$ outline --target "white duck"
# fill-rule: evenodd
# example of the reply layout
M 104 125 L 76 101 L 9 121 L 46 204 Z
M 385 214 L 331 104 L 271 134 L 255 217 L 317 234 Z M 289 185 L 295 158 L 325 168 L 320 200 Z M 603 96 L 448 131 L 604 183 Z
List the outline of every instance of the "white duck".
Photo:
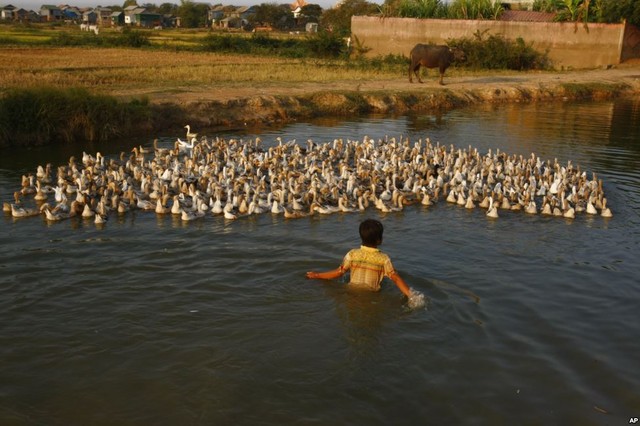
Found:
M 490 197 L 489 200 L 489 205 L 488 209 L 486 213 L 486 216 L 492 218 L 499 218 L 498 213 L 497 206 L 494 205 L 494 202 L 492 197 Z

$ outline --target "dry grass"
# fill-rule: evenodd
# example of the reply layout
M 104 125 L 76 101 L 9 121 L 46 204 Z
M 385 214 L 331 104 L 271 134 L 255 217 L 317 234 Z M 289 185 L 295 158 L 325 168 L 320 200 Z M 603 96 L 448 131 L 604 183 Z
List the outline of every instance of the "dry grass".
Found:
M 212 85 L 233 87 L 239 84 L 259 86 L 263 84 L 284 85 L 307 82 L 355 81 L 395 78 L 405 71 L 353 70 L 340 61 L 322 61 L 208 53 L 180 52 L 161 50 L 82 48 L 67 47 L 63 48 L 22 47 L 18 48 L 0 48 L 0 85 L 3 89 L 15 87 L 34 88 L 45 86 L 57 88 L 84 87 L 95 93 L 121 96 L 133 91 L 138 94 L 177 91 L 186 86 L 191 91 L 197 91 L 199 87 L 209 89 Z

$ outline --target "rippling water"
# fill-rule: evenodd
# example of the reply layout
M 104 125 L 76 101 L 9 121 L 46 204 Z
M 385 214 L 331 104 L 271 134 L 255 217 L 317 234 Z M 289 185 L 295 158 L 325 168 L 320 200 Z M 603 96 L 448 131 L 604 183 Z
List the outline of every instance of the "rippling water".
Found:
M 193 223 L 139 212 L 111 218 L 103 229 L 79 219 L 49 225 L 40 218 L 17 220 L 5 215 L 0 222 L 0 424 L 84 425 L 89 424 L 381 424 L 628 424 L 629 418 L 640 416 L 640 325 L 637 314 L 640 297 L 640 99 L 601 103 L 521 105 L 467 109 L 444 114 L 295 124 L 259 134 L 267 144 L 279 136 L 286 140 L 329 142 L 335 138 L 390 137 L 429 138 L 442 144 L 504 151 L 572 162 L 603 177 L 613 219 L 581 215 L 571 220 L 502 212 L 498 220 L 488 220 L 480 210 L 470 211 L 442 202 L 431 208 L 407 208 L 402 213 L 382 214 L 375 211 L 291 220 L 269 215 L 231 222 L 214 216 Z M 359 244 L 357 225 L 365 217 L 380 217 L 385 226 L 384 249 L 408 283 L 431 299 L 424 310 L 407 310 L 400 293 L 389 282 L 379 294 L 351 293 L 342 282 L 306 281 L 304 271 L 336 267 L 347 250 Z M 0 194 L 5 202 L 19 185 L 21 175 L 50 160 L 56 166 L 85 151 L 114 155 L 141 142 L 124 141 L 120 144 L 4 151 L 0 160 Z M 257 135 L 245 132 L 234 137 L 253 138 Z

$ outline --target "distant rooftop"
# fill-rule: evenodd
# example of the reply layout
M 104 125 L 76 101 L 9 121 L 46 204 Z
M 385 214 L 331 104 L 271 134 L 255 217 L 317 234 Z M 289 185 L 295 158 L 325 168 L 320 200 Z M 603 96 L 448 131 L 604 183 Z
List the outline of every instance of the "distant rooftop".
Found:
M 532 22 L 553 22 L 556 15 L 555 13 L 539 12 L 520 10 L 506 10 L 500 15 L 500 20 L 505 21 Z

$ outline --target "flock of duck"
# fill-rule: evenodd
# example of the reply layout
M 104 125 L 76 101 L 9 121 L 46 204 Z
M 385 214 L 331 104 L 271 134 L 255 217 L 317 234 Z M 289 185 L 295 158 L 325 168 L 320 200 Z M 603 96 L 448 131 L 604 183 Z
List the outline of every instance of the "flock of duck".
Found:
M 251 141 L 200 138 L 187 126 L 186 142 L 178 138 L 172 147 L 162 148 L 155 139 L 153 148 L 138 146 L 116 158 L 107 159 L 98 152 L 94 156 L 86 153 L 78 160 L 72 156 L 66 164 L 53 169 L 51 165 L 38 166 L 36 173 L 22 176 L 21 188 L 14 193 L 14 201 L 3 203 L 3 210 L 14 217 L 42 216 L 48 221 L 58 221 L 77 216 L 103 224 L 111 214 L 125 214 L 132 210 L 150 211 L 160 215 L 179 215 L 183 221 L 195 220 L 208 215 L 222 215 L 229 220 L 262 213 L 281 214 L 288 218 L 298 218 L 312 215 L 363 211 L 371 207 L 384 212 L 399 211 L 412 203 L 428 207 L 442 200 L 469 209 L 484 209 L 488 217 L 497 219 L 500 210 L 572 218 L 577 214 L 612 216 L 603 189 L 602 180 L 572 164 L 560 165 L 557 160 L 545 162 L 534 154 L 527 157 L 506 154 L 497 150 L 482 155 L 474 148 L 462 149 L 433 143 L 428 139 L 414 142 L 401 138 L 372 139 L 365 136 L 362 141 L 336 139 L 332 142 L 319 143 L 309 140 L 302 145 L 293 141 L 284 143 L 279 137 L 271 147 L 263 147 L 260 138 Z

